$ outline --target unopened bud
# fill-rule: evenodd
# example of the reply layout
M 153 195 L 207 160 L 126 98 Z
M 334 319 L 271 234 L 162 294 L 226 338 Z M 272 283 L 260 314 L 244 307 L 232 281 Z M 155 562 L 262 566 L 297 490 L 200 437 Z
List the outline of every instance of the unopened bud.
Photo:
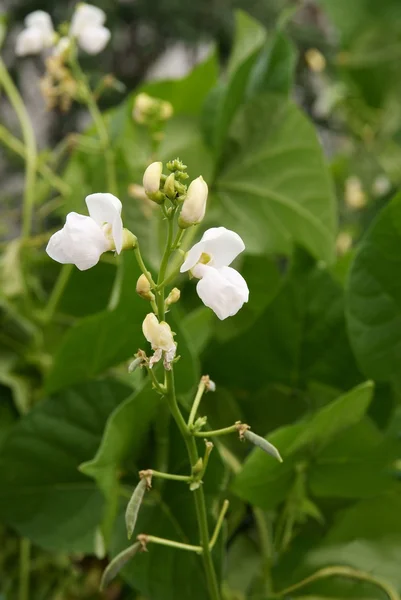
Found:
M 203 468 L 203 459 L 200 457 L 192 468 L 192 472 L 194 475 L 202 472 Z
M 326 60 L 322 53 L 318 49 L 314 48 L 309 48 L 305 53 L 305 59 L 308 66 L 313 72 L 321 73 L 326 67 Z
M 167 297 L 165 301 L 166 307 L 167 307 L 179 301 L 180 297 L 180 290 L 177 288 L 173 288 Z
M 143 178 L 143 186 L 145 190 L 146 195 L 152 200 L 160 204 L 164 201 L 164 196 L 160 190 L 160 183 L 162 172 L 163 166 L 161 162 L 155 162 L 150 164 L 145 171 Z
M 345 184 L 345 199 L 346 205 L 350 208 L 354 210 L 358 210 L 362 208 L 366 205 L 366 196 L 363 190 L 362 184 L 360 179 L 356 176 L 351 176 L 346 179 Z
M 137 238 L 132 232 L 125 228 L 123 230 L 123 234 L 122 249 L 124 250 L 128 250 L 136 247 L 137 243 Z
M 136 371 L 138 367 L 140 367 L 143 363 L 143 359 L 139 357 L 137 357 L 129 364 L 128 368 L 128 372 L 131 373 Z
M 133 117 L 136 122 L 149 125 L 153 122 L 169 120 L 173 114 L 173 107 L 171 103 L 151 96 L 145 93 L 140 93 L 135 99 L 133 110 Z
M 208 192 L 208 186 L 201 176 L 192 181 L 188 188 L 187 194 L 178 221 L 179 226 L 183 229 L 199 223 L 203 220 L 205 214 Z
M 175 185 L 175 178 L 174 173 L 171 173 L 167 178 L 164 185 L 164 192 L 167 196 L 167 197 L 171 199 L 175 198 L 176 194 Z
M 154 300 L 155 297 L 151 290 L 150 282 L 144 274 L 141 274 L 139 278 L 138 279 L 136 286 L 136 292 L 143 298 L 150 301 Z

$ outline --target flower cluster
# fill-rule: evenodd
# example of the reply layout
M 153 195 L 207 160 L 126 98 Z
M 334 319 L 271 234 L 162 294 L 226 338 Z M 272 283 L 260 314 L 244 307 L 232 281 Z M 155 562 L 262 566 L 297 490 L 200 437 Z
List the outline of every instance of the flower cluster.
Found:
M 16 55 L 23 56 L 37 54 L 48 48 L 53 48 L 54 54 L 61 54 L 70 46 L 71 40 L 76 40 L 80 48 L 89 54 L 94 55 L 102 51 L 110 39 L 110 30 L 104 26 L 106 15 L 100 8 L 84 3 L 78 3 L 72 18 L 67 36 L 59 37 L 55 30 L 50 16 L 47 12 L 40 10 L 35 11 L 27 16 L 24 21 L 25 27 L 17 37 L 16 44 Z
M 105 193 L 96 193 L 85 198 L 90 216 L 81 215 L 74 212 L 68 214 L 64 227 L 51 236 L 46 250 L 50 257 L 61 263 L 75 264 L 80 270 L 86 270 L 97 264 L 102 253 L 111 250 L 120 253 L 122 249 L 136 247 L 137 239 L 132 233 L 123 228 L 121 213 L 122 206 L 120 200 L 111 194 Z M 238 234 L 223 227 L 215 227 L 207 230 L 199 242 L 189 250 L 180 268 L 181 273 L 188 273 L 199 280 L 196 289 L 201 300 L 208 307 L 222 320 L 237 313 L 249 297 L 249 290 L 245 280 L 236 270 L 229 266 L 245 248 L 244 242 Z M 206 208 L 208 188 L 202 177 L 198 177 L 186 188 L 180 181 L 176 170 L 177 182 L 172 175 L 167 177 L 162 175 L 162 163 L 154 162 L 145 171 L 143 183 L 148 197 L 158 204 L 164 203 L 167 196 L 175 202 L 175 211 L 181 209 L 178 218 L 178 225 L 184 235 L 187 228 L 202 221 Z M 144 324 L 144 335 L 155 351 L 152 364 L 161 359 L 161 352 L 165 352 L 165 363 L 166 369 L 175 355 L 175 345 L 170 328 L 166 323 L 157 321 L 156 315 L 152 314 L 147 317 Z M 149 274 L 145 271 L 137 283 L 137 290 L 140 295 L 150 301 L 154 300 Z M 167 298 L 166 307 L 179 299 L 179 289 L 173 288 L 171 301 Z M 172 170 L 182 163 L 172 164 Z

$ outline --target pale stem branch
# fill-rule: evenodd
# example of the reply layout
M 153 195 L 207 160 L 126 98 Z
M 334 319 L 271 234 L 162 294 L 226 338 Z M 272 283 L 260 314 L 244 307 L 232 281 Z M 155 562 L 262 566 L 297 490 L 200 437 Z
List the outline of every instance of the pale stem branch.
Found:
M 149 469 L 148 471 L 151 476 L 154 477 L 162 479 L 177 481 L 182 482 L 189 482 L 193 479 L 192 478 L 191 476 L 179 475 L 162 472 L 153 469 Z
M 191 432 L 192 435 L 196 437 L 204 437 L 202 438 L 210 437 L 214 437 L 223 436 L 228 434 L 233 433 L 238 431 L 238 425 L 236 424 L 222 429 L 217 430 L 205 431 L 195 431 Z
M 19 120 L 25 147 L 25 179 L 24 196 L 22 220 L 22 237 L 27 238 L 30 236 L 32 224 L 32 216 L 35 197 L 36 170 L 37 156 L 36 142 L 33 128 L 28 114 L 23 101 L 1 58 L 0 59 L 0 84 L 2 84 Z
M 201 378 L 193 404 L 191 410 L 188 421 L 188 427 L 192 426 L 196 417 L 197 411 L 199 407 L 201 400 L 206 388 L 206 384 L 205 379 Z
M 276 597 L 281 598 L 295 591 L 304 587 L 309 584 L 324 578 L 336 576 L 351 578 L 370 583 L 382 589 L 386 593 L 390 600 L 400 600 L 400 597 L 397 591 L 388 583 L 381 579 L 363 571 L 344 566 L 330 566 L 319 570 L 310 576 L 299 582 L 273 595 Z
M 137 535 L 137 540 L 143 544 L 153 543 L 174 548 L 195 552 L 201 554 L 203 550 L 201 546 L 196 546 L 158 537 L 144 534 Z
M 211 551 L 217 541 L 220 531 L 224 521 L 225 516 L 229 506 L 229 502 L 226 498 L 226 500 L 224 500 L 223 505 L 218 518 L 213 534 L 209 544 L 209 548 Z
M 147 279 L 152 289 L 156 288 L 156 283 L 154 282 L 151 274 L 146 267 L 141 254 L 139 246 L 139 245 L 138 241 L 134 247 L 134 251 L 138 265 L 139 265 L 140 269 Z

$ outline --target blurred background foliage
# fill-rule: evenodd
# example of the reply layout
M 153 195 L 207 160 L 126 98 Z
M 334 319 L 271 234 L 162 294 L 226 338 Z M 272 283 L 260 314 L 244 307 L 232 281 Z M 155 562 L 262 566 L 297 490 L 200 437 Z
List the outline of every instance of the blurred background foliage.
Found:
M 246 1 L 98 1 L 112 31 L 112 42 L 98 58 L 83 57 L 82 64 L 94 86 L 110 72 L 125 86 L 107 90 L 100 96 L 117 165 L 118 194 L 123 203 L 125 224 L 139 236 L 147 260 L 154 269 L 160 255 L 161 226 L 150 204 L 133 197 L 132 186 L 139 183 L 153 152 L 148 130 L 132 121 L 132 106 L 139 90 L 172 102 L 174 109 L 156 158 L 165 161 L 180 155 L 192 178 L 202 173 L 212 192 L 205 227 L 224 224 L 242 234 L 248 249 L 240 265 L 251 291 L 250 303 L 234 318 L 221 323 L 199 303 L 191 283 L 180 282 L 182 302 L 170 312 L 182 355 L 177 374 L 181 404 L 187 408 L 198 376 L 207 371 L 217 384 L 217 393 L 206 396 L 203 409 L 213 429 L 241 419 L 277 445 L 284 457 L 283 466 L 232 438 L 217 446 L 204 484 L 212 519 L 225 496 L 232 501 L 225 537 L 216 562 L 223 576 L 226 600 L 266 600 L 325 566 L 346 566 L 369 574 L 371 581 L 338 576 L 319 580 L 284 596 L 306 600 L 330 598 L 396 599 L 401 591 L 400 398 L 401 322 L 401 199 L 393 196 L 400 184 L 401 140 L 401 3 L 397 0 Z M 27 600 L 19 586 L 29 567 L 31 600 L 129 599 L 207 598 L 197 557 L 156 547 L 134 564 L 102 596 L 96 591 L 106 559 L 99 543 L 98 526 L 108 533 L 109 556 L 127 546 L 120 507 L 136 482 L 136 470 L 154 465 L 163 435 L 156 421 L 161 407 L 140 374 L 126 375 L 127 362 L 141 344 L 141 323 L 148 308 L 133 290 L 137 272 L 130 255 L 117 262 L 106 255 L 92 271 L 62 270 L 44 254 L 43 243 L 69 210 L 83 211 L 85 194 L 106 189 L 104 156 L 94 149 L 97 137 L 84 108 L 75 103 L 68 114 L 46 111 L 37 83 L 45 68 L 40 58 L 15 59 L 15 37 L 26 14 L 36 9 L 48 10 L 57 24 L 69 20 L 74 2 L 4 2 L 8 28 L 2 55 L 25 100 L 38 137 L 41 164 L 50 166 L 61 176 L 61 187 L 39 176 L 32 239 L 21 249 L 19 238 L 23 161 L 8 146 L 0 157 L 2 250 L 0 305 L 1 339 L 0 386 L 0 519 L 1 523 L 0 590 L 3 598 Z M 170 483 L 149 495 L 140 516 L 139 530 L 184 541 L 196 539 L 190 492 Z M 4 93 L 0 99 L 0 141 L 7 140 L 6 128 L 21 136 Z M 182 449 L 171 424 L 169 471 L 185 472 Z M 57 306 L 51 307 L 52 289 L 61 271 L 68 280 Z

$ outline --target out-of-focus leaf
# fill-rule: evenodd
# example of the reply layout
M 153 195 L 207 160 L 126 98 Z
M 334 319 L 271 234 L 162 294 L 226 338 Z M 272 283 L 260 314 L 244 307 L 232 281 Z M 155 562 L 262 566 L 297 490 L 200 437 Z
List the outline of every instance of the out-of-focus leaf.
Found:
M 224 343 L 213 342 L 208 349 L 206 356 L 206 368 L 211 376 L 226 387 L 253 390 L 260 388 L 262 381 L 264 385 L 276 383 L 301 389 L 313 380 L 341 389 L 347 389 L 360 381 L 361 377 L 352 354 L 347 337 L 344 314 L 342 286 L 333 280 L 327 269 L 320 265 L 315 266 L 309 258 L 299 255 L 278 294 L 248 330 L 235 338 Z M 258 273 L 259 279 L 255 284 L 258 296 L 270 284 L 263 270 Z M 242 319 L 241 312 L 232 319 L 232 327 Z M 233 369 L 234 365 L 242 367 Z
M 305 571 L 310 573 L 318 568 L 334 564 L 340 564 L 363 570 L 373 576 L 382 578 L 400 589 L 401 585 L 401 573 L 399 567 L 401 556 L 401 513 L 399 509 L 401 502 L 401 496 L 399 490 L 391 493 L 381 495 L 360 502 L 342 512 L 330 530 L 323 543 L 306 555 L 302 571 L 303 576 Z
M 399 277 L 401 265 L 401 195 L 398 195 L 384 208 L 363 240 L 354 258 L 347 285 L 346 306 L 348 329 L 352 346 L 359 364 L 366 375 L 379 381 L 400 381 L 401 343 L 401 281 Z
M 249 81 L 247 88 L 247 98 L 266 92 L 277 93 L 283 94 L 287 96 L 291 93 L 297 56 L 297 52 L 295 47 L 291 40 L 281 31 L 277 31 L 272 38 L 268 39 L 258 58 L 250 74 Z
M 384 436 L 367 418 L 346 431 L 320 452 L 308 472 L 309 487 L 313 495 L 319 497 L 339 497 L 356 499 L 374 497 L 396 485 L 394 474 L 394 462 L 401 454 L 401 441 L 392 436 Z
M 304 460 L 309 461 L 312 455 L 318 457 L 323 448 L 338 436 L 343 431 L 359 421 L 366 411 L 371 400 L 373 387 L 371 383 L 367 382 L 355 388 L 320 410 L 304 422 L 282 428 L 277 430 L 268 436 L 268 441 L 278 448 L 284 460 L 282 464 L 258 450 L 252 451 L 245 462 L 241 471 L 236 477 L 233 483 L 233 489 L 241 498 L 266 510 L 273 508 L 284 499 L 293 484 L 296 465 Z
M 266 32 L 262 25 L 244 12 L 236 11 L 236 33 L 234 45 L 227 68 L 226 81 L 220 82 L 213 88 L 205 102 L 203 113 L 203 128 L 206 141 L 213 150 L 216 157 L 220 157 L 224 147 L 230 125 L 239 106 L 243 100 L 250 71 L 266 36 Z
M 336 206 L 331 182 L 322 151 L 313 126 L 295 105 L 281 96 L 267 94 L 258 96 L 246 104 L 235 122 L 235 137 L 239 149 L 226 161 L 216 182 L 214 190 L 220 200 L 221 216 L 226 226 L 231 227 L 242 236 L 249 253 L 276 252 L 289 254 L 295 243 L 303 246 L 314 256 L 329 263 L 334 260 L 334 246 L 336 227 Z
M 43 548 L 77 552 L 93 552 L 95 529 L 101 519 L 102 499 L 96 485 L 78 471 L 79 464 L 93 456 L 101 437 L 103 429 L 109 414 L 130 392 L 129 388 L 113 381 L 105 381 L 100 383 L 94 382 L 65 390 L 37 406 L 17 423 L 10 431 L 1 448 L 0 457 L 0 519 L 18 530 L 21 535 L 28 537 Z
M 120 298 L 117 308 L 86 317 L 80 321 L 65 334 L 55 355 L 53 365 L 47 377 L 46 384 L 46 390 L 51 393 L 63 387 L 93 378 L 107 369 L 127 359 L 136 352 L 139 346 L 144 344 L 141 332 L 141 326 L 145 315 L 149 308 L 143 300 L 135 292 L 135 282 L 140 273 L 132 253 L 124 253 L 124 264 L 119 267 L 124 269 L 124 274 Z

